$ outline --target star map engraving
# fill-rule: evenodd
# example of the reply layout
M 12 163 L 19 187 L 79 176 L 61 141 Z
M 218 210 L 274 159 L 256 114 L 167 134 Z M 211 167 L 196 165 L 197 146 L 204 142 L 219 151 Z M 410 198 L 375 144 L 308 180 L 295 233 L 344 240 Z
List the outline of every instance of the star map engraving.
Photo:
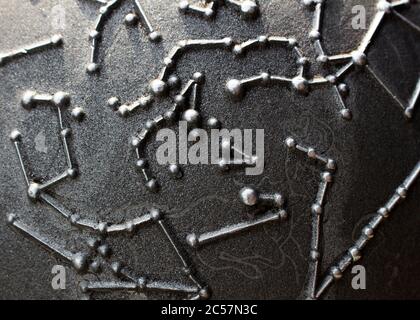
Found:
M 22 95 L 21 106 L 30 111 L 36 106 L 51 105 L 56 108 L 59 121 L 59 131 L 67 165 L 63 172 L 49 180 L 33 177 L 21 150 L 24 141 L 22 133 L 17 130 L 12 131 L 10 136 L 27 189 L 27 194 L 32 201 L 43 203 L 50 207 L 70 224 L 93 235 L 87 244 L 90 249 L 85 252 L 71 252 L 40 233 L 16 214 L 9 214 L 6 219 L 12 227 L 73 266 L 78 273 L 97 273 L 104 268 L 110 269 L 115 278 L 81 282 L 80 289 L 85 293 L 112 291 L 128 291 L 139 292 L 160 291 L 185 294 L 186 298 L 193 300 L 211 298 L 211 288 L 197 273 L 188 256 L 183 249 L 183 245 L 197 250 L 202 246 L 234 236 L 238 233 L 255 228 L 263 224 L 287 220 L 284 195 L 276 191 L 264 193 L 246 185 L 239 192 L 239 199 L 246 206 L 263 206 L 268 210 L 254 218 L 200 234 L 190 233 L 183 242 L 172 231 L 163 211 L 151 208 L 138 217 L 122 223 L 89 220 L 70 210 L 48 193 L 49 189 L 57 184 L 78 176 L 78 170 L 72 157 L 68 139 L 71 135 L 71 128 L 63 119 L 63 112 L 71 103 L 70 95 L 63 91 L 49 94 L 28 90 Z M 414 32 L 420 33 L 420 27 L 400 13 L 399 9 L 414 5 L 411 0 L 378 1 L 375 15 L 362 41 L 352 52 L 328 54 L 323 47 L 322 24 L 324 9 L 329 0 L 302 0 L 305 8 L 313 11 L 312 29 L 308 33 L 317 53 L 316 61 L 327 66 L 339 66 L 337 71 L 329 74 L 310 76 L 307 71 L 310 61 L 302 52 L 296 39 L 273 35 L 261 35 L 243 42 L 237 42 L 229 37 L 218 39 L 188 39 L 179 42 L 163 60 L 163 68 L 157 77 L 150 82 L 149 91 L 134 102 L 121 103 L 119 97 L 111 97 L 107 104 L 121 116 L 127 117 L 139 108 L 152 105 L 157 97 L 166 96 L 179 86 L 180 80 L 175 73 L 177 59 L 188 50 L 227 50 L 239 59 L 250 50 L 263 50 L 269 47 L 280 46 L 288 49 L 295 55 L 296 73 L 294 77 L 275 75 L 266 72 L 244 79 L 226 79 L 226 91 L 234 99 L 240 101 L 248 91 L 256 87 L 274 84 L 289 87 L 305 98 L 312 90 L 330 88 L 336 96 L 341 119 L 352 120 L 352 113 L 344 101 L 350 91 L 344 82 L 347 75 L 355 69 L 364 71 L 372 76 L 400 108 L 407 119 L 413 118 L 420 94 L 420 77 L 415 86 L 409 102 L 402 101 L 385 83 L 369 64 L 369 49 L 387 15 L 393 15 L 404 23 Z M 318 192 L 311 207 L 311 224 L 312 230 L 309 268 L 308 299 L 318 299 L 355 262 L 361 258 L 362 252 L 379 227 L 408 195 L 420 173 L 420 162 L 417 163 L 395 192 L 363 229 L 359 238 L 320 280 L 320 263 L 323 253 L 320 245 L 326 199 L 337 165 L 336 161 L 318 153 L 315 149 L 300 144 L 293 137 L 282 137 L 289 152 L 297 152 L 324 166 L 321 172 Z M 131 235 L 140 231 L 145 224 L 155 224 L 176 254 L 188 284 L 149 278 L 145 275 L 139 275 L 122 261 L 112 261 L 112 250 L 106 239 L 116 234 Z M 159 184 L 152 174 L 148 160 L 142 154 L 142 148 L 152 131 L 181 119 L 186 121 L 193 128 L 199 126 L 200 112 L 196 91 L 201 90 L 205 78 L 203 72 L 194 72 L 191 78 L 174 98 L 174 105 L 163 114 L 145 123 L 143 129 L 136 133 L 131 141 L 136 157 L 136 169 L 140 172 L 149 191 L 155 192 L 159 191 Z M 226 5 L 238 8 L 244 18 L 255 18 L 260 10 L 257 2 L 247 0 L 203 1 L 180 1 L 179 10 L 183 13 L 193 13 L 208 18 L 214 18 L 219 6 Z M 98 50 L 104 25 L 123 0 L 94 0 L 101 5 L 95 25 L 90 33 L 91 53 L 87 70 L 90 74 L 99 70 Z M 64 42 L 60 35 L 55 35 L 50 38 L 0 55 L 0 65 L 40 50 L 58 47 Z M 130 27 L 140 21 L 152 42 L 160 41 L 163 37 L 153 27 L 139 0 L 133 0 L 134 10 L 126 15 L 125 22 Z M 168 169 L 173 178 L 182 179 L 183 169 L 177 164 L 171 164 Z M 81 121 L 86 113 L 81 107 L 74 107 L 70 113 L 74 120 Z M 211 117 L 206 122 L 207 128 L 218 128 L 222 125 L 218 119 Z

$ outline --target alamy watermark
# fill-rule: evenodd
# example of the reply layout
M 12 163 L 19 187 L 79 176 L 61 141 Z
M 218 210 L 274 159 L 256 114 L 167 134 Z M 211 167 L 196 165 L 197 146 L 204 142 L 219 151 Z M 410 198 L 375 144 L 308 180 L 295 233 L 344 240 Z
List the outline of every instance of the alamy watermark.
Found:
M 360 265 L 356 265 L 352 267 L 351 273 L 354 274 L 354 275 L 351 282 L 351 285 L 354 290 L 365 290 L 366 288 L 366 270 L 364 266 Z
M 65 290 L 66 288 L 66 270 L 64 266 L 62 265 L 54 265 L 51 271 L 52 275 L 53 273 L 54 275 L 51 281 L 51 285 L 54 290 Z
M 48 149 L 46 145 L 46 137 L 44 132 L 42 131 L 36 135 L 34 140 L 35 146 L 35 150 L 46 154 L 48 151 Z
M 365 6 L 361 5 L 356 5 L 352 7 L 352 14 L 354 15 L 351 22 L 352 27 L 354 30 L 358 30 L 363 29 L 363 30 L 367 29 L 366 9 Z
M 156 152 L 156 156 L 157 162 L 161 165 L 179 164 L 206 165 L 217 165 L 223 168 L 231 166 L 245 166 L 245 175 L 262 175 L 264 168 L 264 129 L 211 129 L 210 134 L 205 130 L 197 128 L 189 131 L 186 121 L 180 121 L 178 128 L 178 136 L 175 131 L 168 128 L 161 129 L 157 133 L 156 140 L 163 143 L 159 146 Z

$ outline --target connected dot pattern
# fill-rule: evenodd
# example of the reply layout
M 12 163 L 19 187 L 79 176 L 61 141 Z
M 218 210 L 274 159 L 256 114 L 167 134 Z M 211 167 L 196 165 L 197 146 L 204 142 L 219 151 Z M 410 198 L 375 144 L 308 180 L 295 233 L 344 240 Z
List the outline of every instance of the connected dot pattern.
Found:
M 32 201 L 46 204 L 59 214 L 73 226 L 92 233 L 92 237 L 88 242 L 86 252 L 71 252 L 40 234 L 16 214 L 9 214 L 7 218 L 9 224 L 39 244 L 68 262 L 80 275 L 89 272 L 97 274 L 106 268 L 112 271 L 115 279 L 82 282 L 79 287 L 85 294 L 108 291 L 130 291 L 137 292 L 160 291 L 185 294 L 187 298 L 193 300 L 211 298 L 211 290 L 198 274 L 183 249 L 183 245 L 198 250 L 202 247 L 264 224 L 287 220 L 288 215 L 285 209 L 285 197 L 279 192 L 264 193 L 250 186 L 244 186 L 239 192 L 239 201 L 247 207 L 264 207 L 266 211 L 248 220 L 200 234 L 190 232 L 184 241 L 179 241 L 173 233 L 163 212 L 153 208 L 138 217 L 122 223 L 89 220 L 68 209 L 47 192 L 50 188 L 69 179 L 77 178 L 79 172 L 70 151 L 69 140 L 72 131 L 63 119 L 63 111 L 71 105 L 70 94 L 61 91 L 50 95 L 29 90 L 22 95 L 21 104 L 28 111 L 43 105 L 51 105 L 56 108 L 59 122 L 59 130 L 67 165 L 62 173 L 51 179 L 35 179 L 31 174 L 21 151 L 24 136 L 17 130 L 13 130 L 10 135 L 27 188 L 27 195 Z M 378 0 L 376 13 L 366 34 L 357 48 L 352 52 L 329 55 L 323 48 L 322 29 L 322 15 L 328 0 L 302 0 L 303 5 L 314 14 L 309 36 L 317 52 L 316 61 L 326 66 L 339 65 L 339 70 L 332 74 L 318 75 L 310 78 L 307 71 L 311 61 L 302 52 L 296 39 L 272 35 L 264 35 L 242 42 L 236 42 L 230 37 L 219 39 L 190 39 L 181 41 L 168 53 L 163 62 L 164 66 L 156 79 L 150 80 L 149 91 L 134 102 L 121 104 L 119 97 L 111 97 L 107 104 L 122 117 L 127 117 L 138 109 L 153 104 L 157 98 L 165 96 L 180 86 L 180 79 L 175 75 L 177 59 L 187 51 L 197 49 L 228 50 L 238 59 L 251 50 L 262 50 L 275 46 L 289 48 L 296 58 L 296 75 L 290 78 L 282 75 L 273 75 L 268 72 L 244 79 L 227 79 L 225 89 L 231 97 L 239 101 L 244 98 L 245 92 L 255 87 L 276 84 L 288 87 L 305 97 L 314 89 L 327 87 L 332 89 L 337 98 L 341 117 L 346 120 L 352 120 L 352 113 L 345 103 L 349 90 L 343 80 L 353 70 L 364 70 L 376 80 L 401 108 L 406 118 L 412 118 L 420 95 L 420 77 L 408 103 L 401 101 L 386 85 L 369 64 L 369 49 L 379 28 L 388 14 L 393 14 L 416 32 L 420 32 L 420 28 L 396 10 L 414 3 L 409 0 L 386 1 Z M 360 260 L 364 248 L 380 226 L 406 197 L 420 174 L 420 161 L 413 169 L 391 197 L 363 229 L 358 239 L 321 279 L 320 264 L 322 260 L 321 239 L 326 198 L 337 169 L 336 161 L 319 153 L 313 148 L 302 145 L 293 138 L 289 137 L 284 140 L 288 151 L 304 155 L 310 160 L 322 165 L 318 190 L 311 208 L 311 247 L 309 251 L 309 277 L 307 296 L 310 300 L 320 298 L 335 281 L 339 279 L 352 263 Z M 147 224 L 155 224 L 171 245 L 178 258 L 188 284 L 149 279 L 146 275 L 139 275 L 121 261 L 114 260 L 112 249 L 107 242 L 107 237 L 117 234 L 133 235 Z M 159 192 L 159 183 L 154 176 L 144 153 L 144 149 L 147 138 L 158 129 L 180 120 L 185 120 L 192 132 L 196 128 L 206 127 L 212 129 L 221 127 L 220 121 L 212 116 L 203 123 L 196 92 L 203 89 L 204 73 L 197 71 L 174 98 L 174 105 L 163 114 L 145 123 L 140 131 L 135 134 L 131 141 L 136 157 L 135 167 L 143 177 L 146 188 L 152 192 Z M 182 13 L 198 14 L 205 18 L 214 18 L 219 7 L 225 5 L 237 8 L 245 19 L 257 17 L 260 11 L 257 1 L 243 0 L 205 1 L 181 1 L 178 5 Z M 104 25 L 122 0 L 95 0 L 101 7 L 93 29 L 90 33 L 91 54 L 87 70 L 90 74 L 99 70 L 98 49 Z M 58 34 L 49 39 L 0 55 L 0 65 L 36 51 L 60 46 L 64 39 Z M 134 10 L 126 15 L 124 21 L 128 27 L 140 21 L 146 30 L 150 41 L 157 42 L 163 38 L 152 26 L 139 0 L 134 0 Z M 182 179 L 184 172 L 180 165 L 173 163 L 168 166 L 169 173 L 175 179 Z M 69 113 L 73 120 L 82 121 L 85 116 L 83 108 L 75 107 Z M 223 170 L 235 164 L 223 160 L 219 165 Z M 228 144 L 232 151 L 238 151 Z M 245 159 L 250 156 L 243 154 Z

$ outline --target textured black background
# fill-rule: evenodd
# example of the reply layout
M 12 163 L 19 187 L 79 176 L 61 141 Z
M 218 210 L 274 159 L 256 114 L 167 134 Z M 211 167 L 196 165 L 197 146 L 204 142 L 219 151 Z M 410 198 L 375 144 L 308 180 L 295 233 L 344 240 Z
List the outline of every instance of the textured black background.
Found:
M 82 174 L 74 181 L 67 181 L 54 188 L 54 193 L 64 204 L 84 217 L 117 222 L 133 218 L 152 206 L 158 207 L 170 214 L 169 220 L 180 240 L 191 232 L 209 231 L 231 223 L 242 221 L 244 209 L 236 194 L 243 185 L 254 184 L 263 192 L 280 191 L 287 197 L 290 220 L 284 224 L 268 225 L 190 253 L 201 275 L 213 289 L 215 298 L 302 298 L 308 265 L 310 230 L 310 210 L 318 185 L 320 168 L 287 152 L 282 141 L 289 135 L 337 160 L 339 168 L 327 200 L 324 230 L 324 269 L 352 243 L 364 223 L 384 203 L 413 167 L 420 157 L 418 114 L 409 124 L 398 107 L 367 72 L 354 72 L 346 79 L 351 91 L 347 104 L 354 114 L 353 121 L 347 122 L 339 117 L 337 100 L 331 89 L 316 90 L 305 98 L 282 87 L 258 88 L 249 92 L 241 103 L 231 101 L 224 91 L 225 80 L 255 75 L 262 71 L 291 76 L 295 73 L 293 56 L 286 50 L 253 51 L 241 59 L 233 59 L 232 54 L 219 50 L 190 52 L 179 61 L 177 72 L 184 84 L 193 72 L 200 71 L 206 74 L 201 106 L 204 116 L 217 116 L 226 128 L 263 128 L 266 132 L 266 168 L 262 176 L 246 177 L 241 170 L 222 176 L 214 166 L 186 166 L 184 180 L 171 180 L 166 169 L 151 165 L 162 184 L 162 191 L 155 196 L 147 192 L 140 177 L 133 167 L 134 155 L 128 144 L 129 138 L 149 119 L 170 106 L 171 100 L 166 99 L 123 120 L 105 105 L 109 96 L 118 95 L 125 101 L 132 101 L 146 91 L 148 81 L 158 74 L 164 56 L 176 42 L 182 39 L 231 37 L 239 41 L 265 34 L 292 36 L 297 38 L 307 56 L 315 56 L 307 36 L 313 16 L 296 0 L 260 1 L 262 16 L 253 22 L 244 22 L 232 8 L 220 8 L 216 20 L 209 22 L 194 16 L 178 14 L 176 0 L 142 1 L 152 23 L 163 35 L 164 41 L 157 45 L 149 42 L 142 27 L 127 28 L 122 20 L 134 5 L 128 0 L 114 13 L 105 28 L 100 57 L 102 68 L 99 76 L 87 75 L 85 69 L 89 54 L 88 34 L 101 6 L 87 0 L 60 0 L 66 14 L 65 30 L 53 30 L 51 11 L 58 1 L 40 0 L 0 1 L 0 51 L 7 51 L 60 32 L 64 37 L 64 47 L 21 58 L 0 68 L 0 212 L 0 299 L 46 299 L 81 298 L 76 284 L 83 279 L 68 268 L 68 290 L 54 291 L 51 287 L 51 266 L 62 263 L 6 225 L 6 214 L 15 213 L 39 232 L 71 250 L 85 249 L 86 235 L 72 228 L 49 207 L 29 202 L 13 147 L 8 137 L 11 130 L 17 128 L 24 134 L 24 157 L 36 177 L 52 177 L 61 171 L 65 164 L 57 130 L 57 114 L 45 106 L 28 113 L 19 103 L 22 92 L 29 89 L 45 92 L 68 91 L 72 96 L 72 106 L 82 106 L 88 115 L 82 123 L 71 121 L 68 111 L 65 115 L 74 132 L 70 147 Z M 370 244 L 362 261 L 367 270 L 367 291 L 351 290 L 349 273 L 329 291 L 327 298 L 420 298 L 420 245 L 419 186 L 417 185 Z M 389 16 L 369 52 L 371 66 L 403 101 L 407 101 L 417 80 L 420 68 L 420 36 L 396 19 Z M 161 279 L 185 281 L 178 262 L 160 230 L 152 225 L 143 229 L 133 238 L 117 237 L 109 239 L 116 257 L 128 262 L 136 271 Z M 355 4 L 366 3 L 369 17 L 374 13 L 374 1 L 328 0 L 324 21 L 324 43 L 329 53 L 348 51 L 356 47 L 365 32 L 351 30 L 351 9 Z M 34 138 L 42 131 L 46 137 L 47 154 L 35 150 Z M 418 6 L 402 12 L 419 24 L 420 6 Z M 157 145 L 148 148 L 151 157 Z M 144 294 L 123 297 L 144 298 Z M 98 298 L 122 296 L 93 295 Z

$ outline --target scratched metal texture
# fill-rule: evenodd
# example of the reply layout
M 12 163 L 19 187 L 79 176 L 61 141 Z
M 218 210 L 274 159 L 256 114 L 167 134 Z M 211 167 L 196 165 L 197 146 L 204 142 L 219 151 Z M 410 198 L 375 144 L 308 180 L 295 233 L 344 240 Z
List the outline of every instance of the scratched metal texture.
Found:
M 280 192 L 286 196 L 290 219 L 283 224 L 270 224 L 207 246 L 198 252 L 187 249 L 200 275 L 212 288 L 214 299 L 292 299 L 302 297 L 307 278 L 310 232 L 310 207 L 316 194 L 321 167 L 288 153 L 282 141 L 290 134 L 307 146 L 312 146 L 337 161 L 338 169 L 333 185 L 327 196 L 323 237 L 324 256 L 322 266 L 323 271 L 350 245 L 368 219 L 392 194 L 420 158 L 420 114 L 409 124 L 396 104 L 367 72 L 354 72 L 345 79 L 351 90 L 347 103 L 353 114 L 353 120 L 348 123 L 339 117 L 336 98 L 330 89 L 315 90 L 306 98 L 282 87 L 258 88 L 249 91 L 242 102 L 234 102 L 224 93 L 224 85 L 230 77 L 241 78 L 269 70 L 272 74 L 292 75 L 295 67 L 292 55 L 286 50 L 251 51 L 245 58 L 237 59 L 224 50 L 192 51 L 179 61 L 177 72 L 184 84 L 193 72 L 200 71 L 206 74 L 201 106 L 204 116 L 217 116 L 226 128 L 265 128 L 266 166 L 262 176 L 246 177 L 242 170 L 220 175 L 217 168 L 209 166 L 186 166 L 184 180 L 170 180 L 167 170 L 151 164 L 162 185 L 162 191 L 156 195 L 148 193 L 133 166 L 135 159 L 127 141 L 148 119 L 159 114 L 171 104 L 168 98 L 125 119 L 120 117 L 105 104 L 108 98 L 116 94 L 124 101 L 132 101 L 146 91 L 148 82 L 157 75 L 164 57 L 171 47 L 180 39 L 231 37 L 239 41 L 265 34 L 293 36 L 300 42 L 306 55 L 314 57 L 314 52 L 307 36 L 313 16 L 296 0 L 260 0 L 262 16 L 253 22 L 244 22 L 233 8 L 220 8 L 214 21 L 206 21 L 196 16 L 179 14 L 176 0 L 143 0 L 144 7 L 152 23 L 162 34 L 164 40 L 159 44 L 150 43 L 142 26 L 127 29 L 122 20 L 134 5 L 128 0 L 113 13 L 106 25 L 100 51 L 101 71 L 98 76 L 87 75 L 85 69 L 89 55 L 88 33 L 98 13 L 99 5 L 87 0 L 60 0 L 66 12 L 65 30 L 53 30 L 51 12 L 58 2 L 47 0 L 0 0 L 0 51 L 7 51 L 60 32 L 64 37 L 64 48 L 48 50 L 12 61 L 0 69 L 0 299 L 83 299 L 77 284 L 93 276 L 80 276 L 67 266 L 67 290 L 56 291 L 51 288 L 51 266 L 64 263 L 6 225 L 6 214 L 15 213 L 38 232 L 71 250 L 85 250 L 87 234 L 74 229 L 54 211 L 42 204 L 34 204 L 28 199 L 16 155 L 7 135 L 16 128 L 23 132 L 23 156 L 36 176 L 54 177 L 64 167 L 65 161 L 57 133 L 56 113 L 51 108 L 39 107 L 28 113 L 19 103 L 22 92 L 27 89 L 53 93 L 61 89 L 72 94 L 72 106 L 84 107 L 86 119 L 80 123 L 71 120 L 68 112 L 64 114 L 74 133 L 69 146 L 82 174 L 75 181 L 66 181 L 53 189 L 53 194 L 65 205 L 85 217 L 116 222 L 133 218 L 152 206 L 165 210 L 175 235 L 182 241 L 188 233 L 214 230 L 245 219 L 243 204 L 239 203 L 238 190 L 245 185 L 255 185 L 264 192 Z M 370 243 L 361 262 L 367 269 L 367 291 L 351 290 L 351 276 L 349 272 L 330 289 L 325 299 L 420 298 L 420 215 L 420 187 L 418 183 Z M 375 39 L 368 57 L 372 67 L 402 100 L 407 101 L 416 83 L 420 67 L 420 36 L 391 16 Z M 160 229 L 151 225 L 141 229 L 133 238 L 121 236 L 110 238 L 113 254 L 128 263 L 136 271 L 158 279 L 186 282 L 179 263 Z M 374 1 L 336 0 L 328 2 L 324 20 L 324 42 L 329 54 L 354 49 L 366 31 L 353 31 L 350 26 L 352 5 L 363 3 L 367 5 L 369 18 L 373 15 Z M 91 298 L 167 298 L 171 296 L 133 294 L 94 294 Z M 46 137 L 46 153 L 36 151 L 34 138 L 41 133 Z M 403 13 L 420 24 L 420 6 Z M 148 151 L 151 157 L 156 146 L 152 143 Z

